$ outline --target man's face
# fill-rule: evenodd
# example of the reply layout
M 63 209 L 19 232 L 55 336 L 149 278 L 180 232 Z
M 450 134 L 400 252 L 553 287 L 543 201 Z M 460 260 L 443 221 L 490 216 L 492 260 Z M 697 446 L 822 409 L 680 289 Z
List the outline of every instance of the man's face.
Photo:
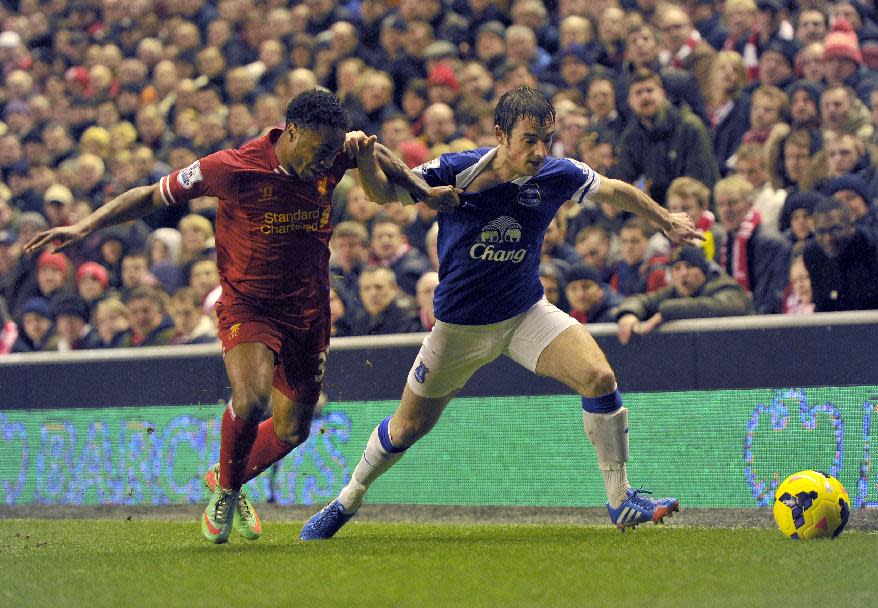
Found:
M 338 262 L 342 267 L 349 270 L 364 263 L 368 258 L 368 250 L 360 238 L 352 236 L 338 236 L 333 238 L 332 243 L 332 247 Z
M 680 10 L 668 10 L 661 22 L 660 27 L 662 34 L 662 40 L 667 49 L 675 53 L 686 43 L 690 33 L 691 27 L 689 20 L 685 13 Z
M 751 207 L 752 204 L 746 196 L 730 193 L 724 193 L 716 197 L 716 207 L 722 226 L 728 231 L 732 233 L 736 233 Z
M 792 69 L 784 56 L 778 52 L 775 51 L 766 52 L 760 57 L 758 69 L 759 78 L 762 83 L 766 85 L 777 85 L 792 76 Z
M 799 14 L 798 23 L 796 29 L 796 38 L 804 45 L 816 42 L 822 43 L 826 35 L 827 31 L 826 21 L 821 13 L 815 10 L 804 10 Z
M 203 297 L 213 289 L 220 283 L 220 279 L 216 263 L 212 260 L 204 260 L 193 265 L 190 274 L 190 286 L 196 290 L 200 297 Z
M 832 57 L 824 59 L 823 63 L 824 67 L 824 74 L 827 84 L 832 85 L 841 84 L 855 72 L 858 66 L 857 62 L 850 59 L 841 57 Z
M 607 259 L 609 254 L 609 242 L 597 234 L 588 234 L 590 235 L 578 242 L 575 247 L 577 252 L 584 261 L 595 268 L 602 269 L 606 266 Z
M 624 261 L 628 264 L 633 266 L 638 264 L 643 261 L 647 246 L 648 240 L 641 230 L 636 228 L 623 228 L 621 231 L 621 254 Z
M 650 30 L 635 31 L 628 35 L 627 40 L 626 54 L 628 59 L 632 64 L 640 66 L 653 63 L 657 59 L 658 53 L 658 45 L 655 37 Z
M 836 128 L 841 125 L 848 116 L 852 109 L 852 101 L 846 92 L 841 89 L 833 89 L 823 94 L 821 98 L 821 111 L 822 119 L 826 126 L 830 128 Z
M 550 120 L 541 125 L 534 117 L 525 116 L 515 124 L 510 134 L 504 133 L 499 126 L 495 127 L 495 133 L 501 146 L 505 148 L 510 165 L 517 176 L 537 175 L 549 153 L 555 131 L 554 121 Z
M 797 182 L 802 178 L 810 160 L 810 153 L 808 148 L 794 143 L 784 143 L 784 168 L 789 178 Z
M 854 227 L 848 216 L 846 210 L 838 209 L 823 213 L 814 214 L 815 237 L 818 244 L 826 255 L 831 258 L 837 257 L 854 233 Z
M 829 171 L 832 176 L 840 176 L 850 172 L 855 166 L 860 154 L 855 137 L 846 135 L 838 137 L 826 144 Z
M 795 124 L 804 124 L 814 120 L 817 116 L 817 106 L 813 99 L 806 91 L 799 89 L 794 92 L 791 99 L 790 114 Z
M 391 149 L 395 149 L 403 142 L 413 137 L 407 121 L 401 117 L 386 121 L 382 124 L 381 131 L 382 143 Z
M 697 198 L 693 196 L 687 196 L 669 195 L 667 199 L 667 205 L 668 211 L 673 213 L 680 212 L 686 213 L 694 222 L 698 222 L 702 213 L 702 209 Z
M 599 118 L 603 118 L 609 115 L 615 108 L 615 93 L 612 83 L 606 80 L 600 79 L 592 82 L 588 89 L 587 98 L 587 106 L 590 112 Z
M 856 221 L 864 217 L 868 212 L 868 206 L 865 200 L 853 190 L 841 190 L 833 194 L 833 198 L 843 203 L 847 209 L 852 219 Z
M 162 318 L 162 313 L 157 303 L 149 298 L 135 298 L 128 303 L 129 321 L 131 327 L 137 334 L 146 336 L 148 334 L 160 325 Z
M 628 97 L 628 103 L 638 118 L 649 119 L 654 118 L 664 104 L 666 99 L 664 89 L 657 83 L 653 79 L 636 83 L 630 87 Z
M 557 306 L 560 300 L 560 287 L 558 281 L 553 277 L 540 276 L 540 281 L 543 287 L 546 299 L 551 303 Z
M 79 338 L 85 325 L 85 321 L 76 315 L 60 314 L 56 320 L 56 329 L 59 336 L 69 342 L 74 342 Z
M 373 229 L 372 240 L 372 248 L 376 257 L 382 260 L 389 260 L 395 257 L 400 248 L 403 244 L 403 239 L 400 228 L 394 224 L 390 223 L 377 224 Z
M 678 261 L 672 267 L 671 272 L 673 285 L 678 294 L 684 297 L 689 297 L 699 289 L 706 282 L 706 277 L 702 270 L 696 266 L 692 265 L 685 261 Z
M 122 262 L 122 282 L 124 287 L 130 289 L 141 285 L 145 276 L 148 271 L 147 262 L 145 258 L 139 257 L 125 257 Z
M 376 315 L 381 313 L 392 303 L 398 292 L 398 288 L 388 275 L 387 272 L 380 271 L 378 272 L 370 272 L 362 274 L 359 280 L 360 297 L 364 308 L 370 315 Z
M 291 165 L 301 179 L 313 179 L 319 174 L 329 169 L 342 148 L 345 137 L 345 132 L 341 127 L 323 126 L 314 128 L 300 127 L 291 124 L 288 129 L 294 129 L 293 149 L 291 153 Z
M 603 290 L 598 283 L 590 280 L 578 280 L 569 282 L 565 288 L 565 293 L 572 310 L 583 313 L 587 313 L 596 305 L 601 302 L 604 296 Z
M 770 128 L 780 120 L 780 107 L 777 101 L 764 96 L 754 96 L 751 107 L 750 114 L 750 120 L 752 128 L 759 130 L 766 130 Z
M 187 302 L 173 302 L 170 307 L 170 314 L 174 322 L 176 333 L 183 335 L 188 335 L 194 330 L 200 319 L 201 311 Z

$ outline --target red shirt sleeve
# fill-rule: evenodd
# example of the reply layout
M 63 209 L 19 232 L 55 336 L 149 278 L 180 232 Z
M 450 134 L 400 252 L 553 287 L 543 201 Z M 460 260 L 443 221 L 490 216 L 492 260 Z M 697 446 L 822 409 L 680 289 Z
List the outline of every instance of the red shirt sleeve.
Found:
M 236 165 L 232 150 L 222 150 L 202 158 L 182 169 L 175 171 L 160 179 L 159 185 L 162 198 L 167 205 L 177 205 L 202 196 L 209 196 L 222 197 L 231 190 L 231 183 Z

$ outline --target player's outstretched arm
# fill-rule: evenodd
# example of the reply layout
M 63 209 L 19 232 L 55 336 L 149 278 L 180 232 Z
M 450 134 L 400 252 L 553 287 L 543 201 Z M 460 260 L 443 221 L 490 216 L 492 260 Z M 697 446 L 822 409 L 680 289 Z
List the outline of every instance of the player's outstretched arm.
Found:
M 133 188 L 118 196 L 73 225 L 54 228 L 37 234 L 24 247 L 28 253 L 36 251 L 52 243 L 56 243 L 54 251 L 62 250 L 80 241 L 93 232 L 102 228 L 143 217 L 156 209 L 164 206 L 157 184 Z
M 647 195 L 630 184 L 619 180 L 603 177 L 598 192 L 592 197 L 598 202 L 612 205 L 617 208 L 634 213 L 648 220 L 660 228 L 672 242 L 695 245 L 704 240 L 704 236 L 696 228 L 694 223 L 686 213 L 670 213 Z
M 410 169 L 397 155 L 381 144 L 375 144 L 375 157 L 378 164 L 391 183 L 395 185 L 397 194 L 409 193 L 412 200 L 408 201 L 399 201 L 405 204 L 417 201 L 422 201 L 432 208 L 439 211 L 449 211 L 460 205 L 459 194 L 463 191 L 451 185 L 430 187 L 422 177 Z

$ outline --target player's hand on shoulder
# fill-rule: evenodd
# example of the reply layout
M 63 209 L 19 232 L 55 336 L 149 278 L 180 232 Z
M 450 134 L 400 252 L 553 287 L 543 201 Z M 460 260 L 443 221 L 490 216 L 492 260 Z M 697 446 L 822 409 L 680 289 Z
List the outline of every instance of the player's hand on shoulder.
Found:
M 428 188 L 426 194 L 423 198 L 423 202 L 433 209 L 442 212 L 449 212 L 456 208 L 460 205 L 460 194 L 463 193 L 462 189 L 449 185 L 437 186 Z
M 32 253 L 41 249 L 46 246 L 54 243 L 53 251 L 60 251 L 84 239 L 88 232 L 76 224 L 70 226 L 58 227 L 39 233 L 26 243 L 24 248 L 27 253 Z
M 674 212 L 668 214 L 668 224 L 662 229 L 666 236 L 674 243 L 680 243 L 686 245 L 696 245 L 700 242 L 706 240 L 702 232 L 697 229 L 692 219 L 686 213 L 680 212 Z

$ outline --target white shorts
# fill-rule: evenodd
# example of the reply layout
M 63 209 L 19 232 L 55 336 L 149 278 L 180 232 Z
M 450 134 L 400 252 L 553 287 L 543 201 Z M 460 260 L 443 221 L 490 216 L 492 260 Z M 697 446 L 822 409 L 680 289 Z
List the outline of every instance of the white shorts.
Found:
M 421 397 L 431 398 L 444 397 L 462 388 L 473 374 L 481 367 L 504 354 L 534 373 L 538 360 L 544 349 L 564 330 L 580 323 L 543 298 L 525 312 L 499 323 L 484 325 L 458 325 L 437 321 L 430 334 L 425 338 L 419 353 L 409 373 L 407 382 L 410 389 Z

